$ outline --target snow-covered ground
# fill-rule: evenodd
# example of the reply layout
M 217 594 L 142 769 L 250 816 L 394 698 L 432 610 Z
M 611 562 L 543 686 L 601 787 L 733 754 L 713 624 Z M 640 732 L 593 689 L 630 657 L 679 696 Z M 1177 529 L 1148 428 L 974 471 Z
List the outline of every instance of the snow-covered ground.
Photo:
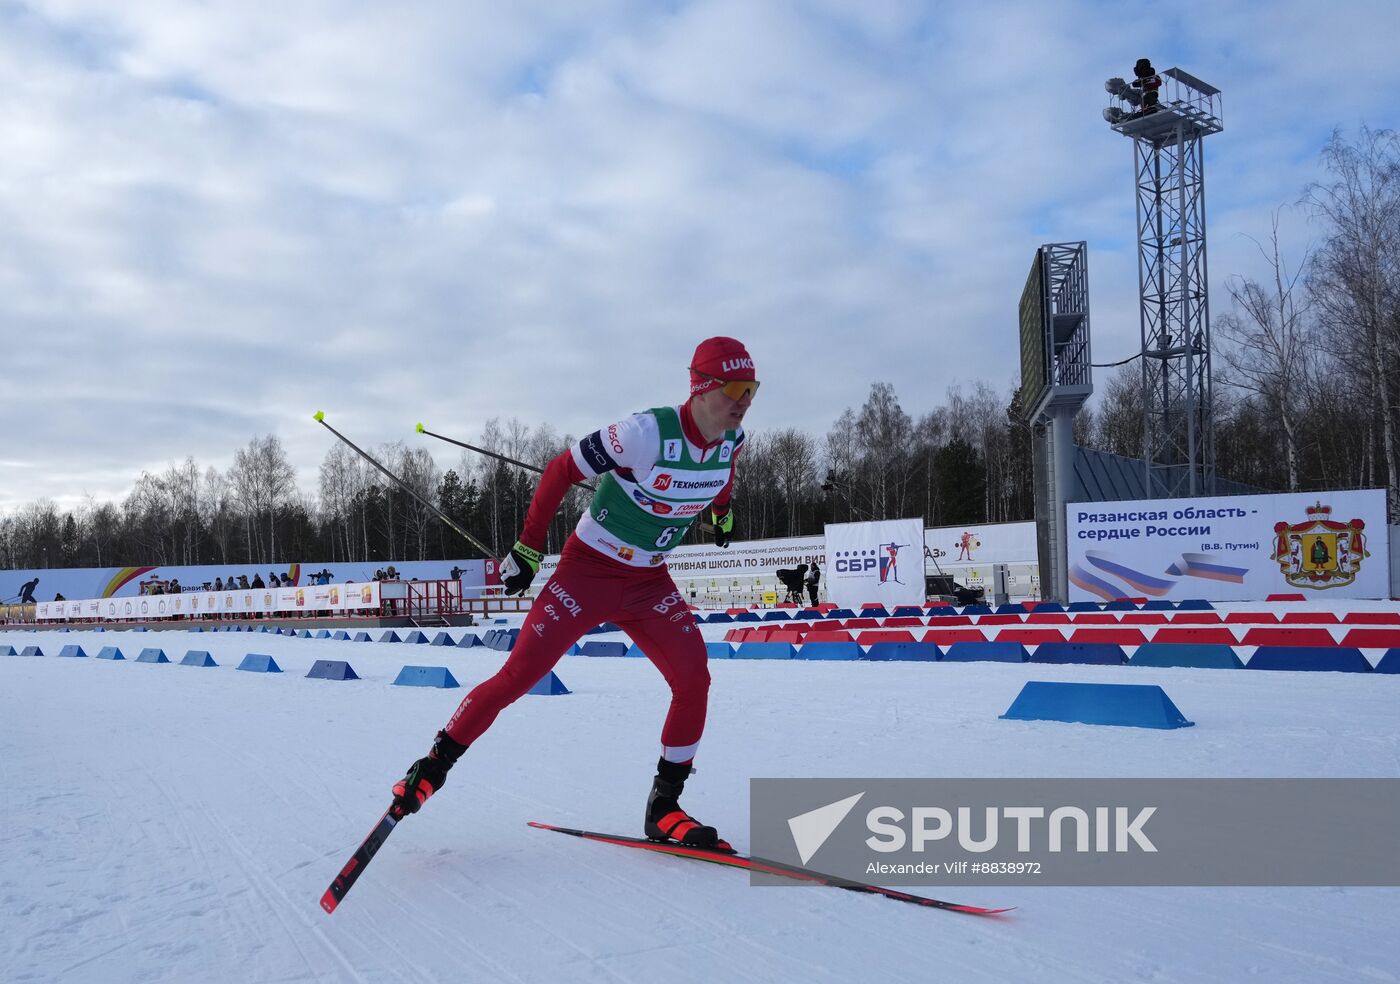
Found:
M 557 669 L 573 695 L 523 698 L 465 756 L 441 794 L 397 831 L 337 912 L 319 909 L 320 894 L 387 803 L 389 786 L 425 748 L 466 692 L 390 686 L 402 664 L 447 664 L 465 689 L 491 674 L 505 654 L 489 650 L 311 640 L 245 634 L 0 632 L 0 645 L 41 645 L 48 658 L 0 658 L 0 981 L 187 982 L 360 981 L 1078 981 L 1390 981 L 1400 975 L 1400 889 L 952 888 L 929 894 L 1018 909 L 1004 918 L 971 918 L 823 888 L 751 888 L 744 873 L 565 838 L 526 827 L 529 820 L 638 834 L 667 697 L 661 678 L 645 660 L 566 657 Z M 748 778 L 764 776 L 1395 776 L 1400 773 L 1400 676 L 1012 664 L 714 661 L 710 722 L 685 805 L 742 847 L 747 846 Z M 1196 727 L 1163 731 L 998 720 L 1027 679 L 1160 683 Z M 209 649 L 218 669 L 131 663 L 142 645 L 161 645 L 176 663 L 187 649 Z M 364 680 L 340 683 L 303 678 L 315 659 L 348 659 Z M 68 644 L 122 646 L 128 662 L 56 658 Z M 245 652 L 273 654 L 284 675 L 235 672 Z

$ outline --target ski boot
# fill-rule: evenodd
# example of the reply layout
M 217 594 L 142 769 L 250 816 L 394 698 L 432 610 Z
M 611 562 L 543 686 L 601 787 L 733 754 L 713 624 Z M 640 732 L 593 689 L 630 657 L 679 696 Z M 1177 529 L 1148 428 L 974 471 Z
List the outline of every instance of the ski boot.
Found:
M 417 812 L 421 807 L 444 783 L 448 772 L 468 746 L 461 745 L 451 738 L 443 729 L 436 736 L 429 754 L 413 763 L 404 778 L 393 786 L 394 799 L 392 808 L 398 818 Z
M 682 809 L 678 801 L 691 770 L 691 765 L 671 763 L 663 758 L 658 762 L 658 772 L 648 798 L 644 830 L 647 837 L 653 841 L 674 843 L 726 853 L 735 853 L 731 845 L 719 838 L 715 828 L 701 824 Z

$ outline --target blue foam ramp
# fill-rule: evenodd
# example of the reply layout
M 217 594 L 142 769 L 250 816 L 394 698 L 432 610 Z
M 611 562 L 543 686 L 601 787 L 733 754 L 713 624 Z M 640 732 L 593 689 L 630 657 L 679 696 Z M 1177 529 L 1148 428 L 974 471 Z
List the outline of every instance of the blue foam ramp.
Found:
M 1161 729 L 1171 729 L 1191 726 L 1160 686 L 1150 685 L 1031 681 L 1026 683 L 1009 709 L 1000 717 L 1007 720 L 1048 721 Z
M 791 617 L 786 610 L 773 610 L 765 613 L 762 618 L 763 621 L 773 621 L 790 620 Z
M 327 639 L 331 638 L 332 634 L 329 629 L 320 629 L 315 632 L 313 637 L 317 639 Z
M 513 648 L 519 634 L 520 629 L 511 629 L 507 630 L 497 630 L 493 633 L 488 633 L 487 646 L 492 649 L 508 651 Z
M 706 643 L 707 659 L 730 659 L 733 655 L 733 648 L 729 643 L 721 642 Z
M 306 675 L 307 678 L 312 678 L 332 680 L 358 680 L 358 676 L 347 661 L 339 660 L 316 660 L 310 670 Z
M 381 636 L 379 640 L 382 643 L 396 643 L 401 641 L 401 640 L 397 633 L 392 630 L 386 630 Z
M 871 645 L 862 658 L 872 661 L 937 661 L 943 656 L 937 644 L 929 642 L 879 642 Z
M 733 659 L 793 659 L 796 651 L 795 647 L 789 643 L 757 642 L 743 642 L 737 646 Z
M 120 660 L 125 660 L 125 657 L 119 648 L 114 646 L 106 646 L 99 651 L 96 657 L 97 659 Z
M 756 612 L 743 612 L 734 616 L 734 622 L 760 622 L 761 618 Z
M 428 644 L 429 641 L 427 637 L 422 631 L 414 630 L 404 637 L 402 641 L 409 644 Z
M 629 658 L 645 658 L 645 654 L 641 648 L 636 644 L 632 644 L 627 649 L 624 655 Z
M 244 656 L 237 669 L 241 671 L 269 673 L 279 673 L 283 672 L 271 655 L 250 653 Z
M 1123 650 L 1119 645 L 1108 643 L 1079 643 L 1062 641 L 1043 643 L 1037 646 L 1029 661 L 1038 663 L 1069 664 L 1121 665 L 1127 661 Z
M 841 641 L 804 643 L 798 647 L 795 658 L 803 660 L 822 661 L 837 661 L 858 660 L 862 658 L 862 651 L 859 645 L 852 641 L 843 642 Z
M 135 662 L 150 663 L 169 663 L 170 661 L 162 649 L 149 647 L 142 649 Z
M 1371 672 L 1371 665 L 1357 647 L 1312 647 L 1260 646 L 1246 664 L 1246 669 L 1267 670 L 1362 672 Z
M 12 656 L 16 655 L 16 651 L 12 645 L 0 645 L 0 656 Z
M 572 693 L 552 670 L 532 686 L 526 693 L 536 695 L 566 695 Z
M 333 641 L 350 641 L 351 637 L 348 631 L 342 629 L 340 630 L 336 630 L 331 637 Z
M 484 633 L 481 638 L 484 646 L 488 648 L 496 648 L 494 644 L 496 637 L 499 635 L 500 629 L 491 629 Z
M 188 631 L 199 633 L 202 633 L 204 630 L 202 626 L 195 626 L 187 630 Z
M 1129 662 L 1135 666 L 1208 668 L 1240 668 L 1244 665 L 1231 646 L 1224 644 L 1200 644 L 1150 643 L 1140 644 Z
M 40 647 L 36 645 L 25 646 L 20 653 L 21 656 L 29 657 L 34 656 L 41 657 L 45 655 Z
M 365 631 L 358 631 L 353 638 L 353 641 L 358 642 L 369 642 L 373 641 L 369 633 Z
M 1015 642 L 975 641 L 963 641 L 954 643 L 944 651 L 943 661 L 948 662 L 992 661 L 1009 662 L 1025 662 L 1029 659 L 1024 645 Z
M 580 648 L 579 653 L 583 656 L 614 657 L 622 657 L 626 655 L 627 649 L 627 644 L 622 642 L 606 642 L 589 640 L 583 643 Z
M 434 646 L 444 646 L 455 647 L 456 644 L 450 635 L 446 632 L 438 632 L 434 637 L 430 644 Z
M 293 634 L 301 638 L 306 639 L 312 638 L 312 632 L 308 629 L 303 629 L 294 633 Z
M 59 654 L 60 657 L 87 657 L 87 654 L 80 645 L 72 644 L 63 646 Z
M 180 665 L 202 667 L 216 667 L 218 665 L 209 652 L 197 650 L 188 650 L 182 659 Z
M 393 684 L 397 686 L 415 686 L 448 689 L 460 686 L 448 669 L 444 667 L 416 666 L 407 665 L 402 667 Z
M 457 648 L 466 648 L 483 647 L 482 639 L 475 633 L 466 633 L 457 643 Z

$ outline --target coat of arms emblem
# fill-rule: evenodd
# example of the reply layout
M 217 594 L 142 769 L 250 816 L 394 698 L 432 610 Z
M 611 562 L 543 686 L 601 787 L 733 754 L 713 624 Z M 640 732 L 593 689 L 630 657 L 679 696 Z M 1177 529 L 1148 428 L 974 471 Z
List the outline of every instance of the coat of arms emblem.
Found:
M 1286 581 L 1292 586 L 1323 589 L 1351 584 L 1355 580 L 1364 558 L 1371 555 L 1366 548 L 1365 523 L 1358 517 L 1343 523 L 1331 519 L 1331 507 L 1319 503 L 1306 508 L 1306 521 L 1290 524 L 1280 521 L 1274 525 L 1275 541 L 1271 559 L 1278 563 Z

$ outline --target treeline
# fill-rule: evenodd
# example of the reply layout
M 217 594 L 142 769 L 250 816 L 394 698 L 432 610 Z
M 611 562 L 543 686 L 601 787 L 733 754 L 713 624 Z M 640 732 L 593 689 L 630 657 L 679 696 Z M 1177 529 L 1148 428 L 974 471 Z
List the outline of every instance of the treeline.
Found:
M 1294 206 L 1313 222 L 1313 244 L 1304 255 L 1286 256 L 1277 225 L 1258 239 L 1266 276 L 1229 278 L 1212 325 L 1218 474 L 1271 491 L 1376 486 L 1388 488 L 1392 522 L 1400 521 L 1400 174 L 1400 142 L 1392 132 L 1362 129 L 1353 141 L 1335 133 L 1322 152 L 1323 178 L 1305 188 Z M 270 434 L 253 438 L 224 473 L 188 459 L 160 474 L 143 473 L 121 503 L 93 501 L 69 512 L 42 500 L 0 518 L 0 568 L 449 559 L 480 554 L 429 510 L 339 444 L 326 453 L 315 491 L 301 490 L 280 441 Z M 939 405 L 911 415 L 888 383 L 876 382 L 862 407 L 846 409 L 823 436 L 796 429 L 754 431 L 746 447 L 735 484 L 737 536 L 760 538 L 818 533 L 825 523 L 921 515 L 930 526 L 1023 520 L 1032 517 L 1031 433 L 1021 414 L 1019 395 L 982 382 L 950 388 Z M 378 460 L 493 551 L 507 551 L 520 528 L 538 476 L 518 467 L 468 452 L 444 472 L 426 448 L 393 443 L 370 450 Z M 1075 422 L 1079 444 L 1136 458 L 1142 449 L 1142 367 L 1135 360 L 1099 378 L 1095 404 Z M 490 450 L 541 466 L 574 441 L 550 428 L 492 420 L 474 442 Z M 557 550 L 587 503 L 587 492 L 574 488 L 551 526 L 550 549 Z

